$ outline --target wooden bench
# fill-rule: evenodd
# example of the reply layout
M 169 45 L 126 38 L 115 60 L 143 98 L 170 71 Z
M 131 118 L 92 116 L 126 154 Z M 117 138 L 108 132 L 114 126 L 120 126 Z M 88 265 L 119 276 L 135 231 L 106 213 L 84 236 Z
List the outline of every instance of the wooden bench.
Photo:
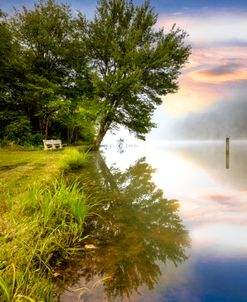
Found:
M 62 141 L 60 140 L 43 140 L 44 148 L 46 150 L 62 149 L 63 145 L 62 147 Z

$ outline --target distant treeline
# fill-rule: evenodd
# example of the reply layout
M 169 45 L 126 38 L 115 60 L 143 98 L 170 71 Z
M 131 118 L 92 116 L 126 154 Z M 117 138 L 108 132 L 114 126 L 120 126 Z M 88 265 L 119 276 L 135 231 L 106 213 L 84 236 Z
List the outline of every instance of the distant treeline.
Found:
M 162 103 L 160 96 L 176 92 L 178 87 L 177 78 L 190 53 L 190 47 L 184 44 L 186 33 L 174 26 L 169 33 L 153 28 L 157 21 L 157 15 L 146 1 L 142 6 L 136 6 L 129 0 L 100 0 L 93 21 L 88 21 L 82 13 L 73 14 L 69 6 L 57 3 L 53 0 L 40 0 L 34 4 L 34 8 L 30 10 L 24 7 L 21 11 L 16 11 L 14 16 L 6 16 L 2 11 L 0 18 L 0 142 L 14 141 L 19 144 L 37 144 L 48 138 L 59 138 L 70 143 L 77 143 L 83 141 L 94 143 L 96 150 L 108 130 L 116 129 L 118 125 L 123 125 L 139 138 L 144 139 L 145 135 L 154 126 L 151 117 L 157 105 Z

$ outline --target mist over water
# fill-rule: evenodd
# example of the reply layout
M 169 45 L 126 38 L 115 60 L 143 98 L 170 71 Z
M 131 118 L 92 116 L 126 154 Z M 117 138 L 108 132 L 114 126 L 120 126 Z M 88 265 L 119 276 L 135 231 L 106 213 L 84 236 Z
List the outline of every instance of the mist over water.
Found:
M 211 107 L 206 111 L 199 113 L 189 115 L 185 118 L 179 121 L 173 126 L 174 136 L 179 139 L 187 139 L 191 140 L 206 139 L 223 139 L 228 136 L 233 139 L 247 139 L 247 100 L 240 100 L 238 101 L 226 102 L 222 102 Z

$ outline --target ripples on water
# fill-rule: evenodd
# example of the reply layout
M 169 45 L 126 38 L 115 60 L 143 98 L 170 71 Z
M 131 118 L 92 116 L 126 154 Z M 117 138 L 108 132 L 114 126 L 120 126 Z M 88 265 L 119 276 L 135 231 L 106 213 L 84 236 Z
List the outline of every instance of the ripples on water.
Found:
M 105 202 L 96 210 L 100 214 L 88 220 L 86 232 L 90 231 L 91 236 L 86 242 L 94 247 L 70 262 L 63 274 L 63 285 L 67 288 L 60 296 L 61 302 L 76 301 L 105 301 L 182 302 L 221 301 L 242 302 L 247 300 L 247 204 L 246 200 L 247 184 L 247 143 L 230 143 L 230 169 L 225 169 L 225 144 L 212 142 L 205 144 L 175 144 L 152 147 L 128 148 L 119 153 L 116 149 L 112 148 L 105 151 L 103 157 L 96 154 L 89 169 L 82 176 L 87 179 L 87 186 L 89 191 L 93 188 L 97 194 L 96 198 Z

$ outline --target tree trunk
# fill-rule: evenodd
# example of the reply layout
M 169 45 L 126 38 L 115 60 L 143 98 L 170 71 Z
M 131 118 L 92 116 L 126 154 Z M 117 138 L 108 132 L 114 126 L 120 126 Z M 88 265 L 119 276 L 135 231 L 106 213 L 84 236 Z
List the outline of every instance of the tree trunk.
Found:
M 45 140 L 47 140 L 48 136 L 48 129 L 49 123 L 49 119 L 47 118 L 45 122 Z
M 48 134 L 48 126 L 49 126 L 48 124 L 49 122 L 47 117 L 40 117 L 39 120 L 39 126 L 41 134 L 43 139 L 47 140 Z
M 115 192 L 120 193 L 120 191 L 118 187 L 110 170 L 106 164 L 99 151 L 96 154 L 96 163 L 99 168 L 99 169 L 96 170 L 100 170 L 102 175 L 104 179 L 105 188 L 110 192 Z
M 98 150 L 103 139 L 110 126 L 112 122 L 112 121 L 107 118 L 106 118 L 104 119 L 103 119 L 100 125 L 99 131 L 95 140 L 94 141 L 92 149 L 93 150 L 95 151 Z

